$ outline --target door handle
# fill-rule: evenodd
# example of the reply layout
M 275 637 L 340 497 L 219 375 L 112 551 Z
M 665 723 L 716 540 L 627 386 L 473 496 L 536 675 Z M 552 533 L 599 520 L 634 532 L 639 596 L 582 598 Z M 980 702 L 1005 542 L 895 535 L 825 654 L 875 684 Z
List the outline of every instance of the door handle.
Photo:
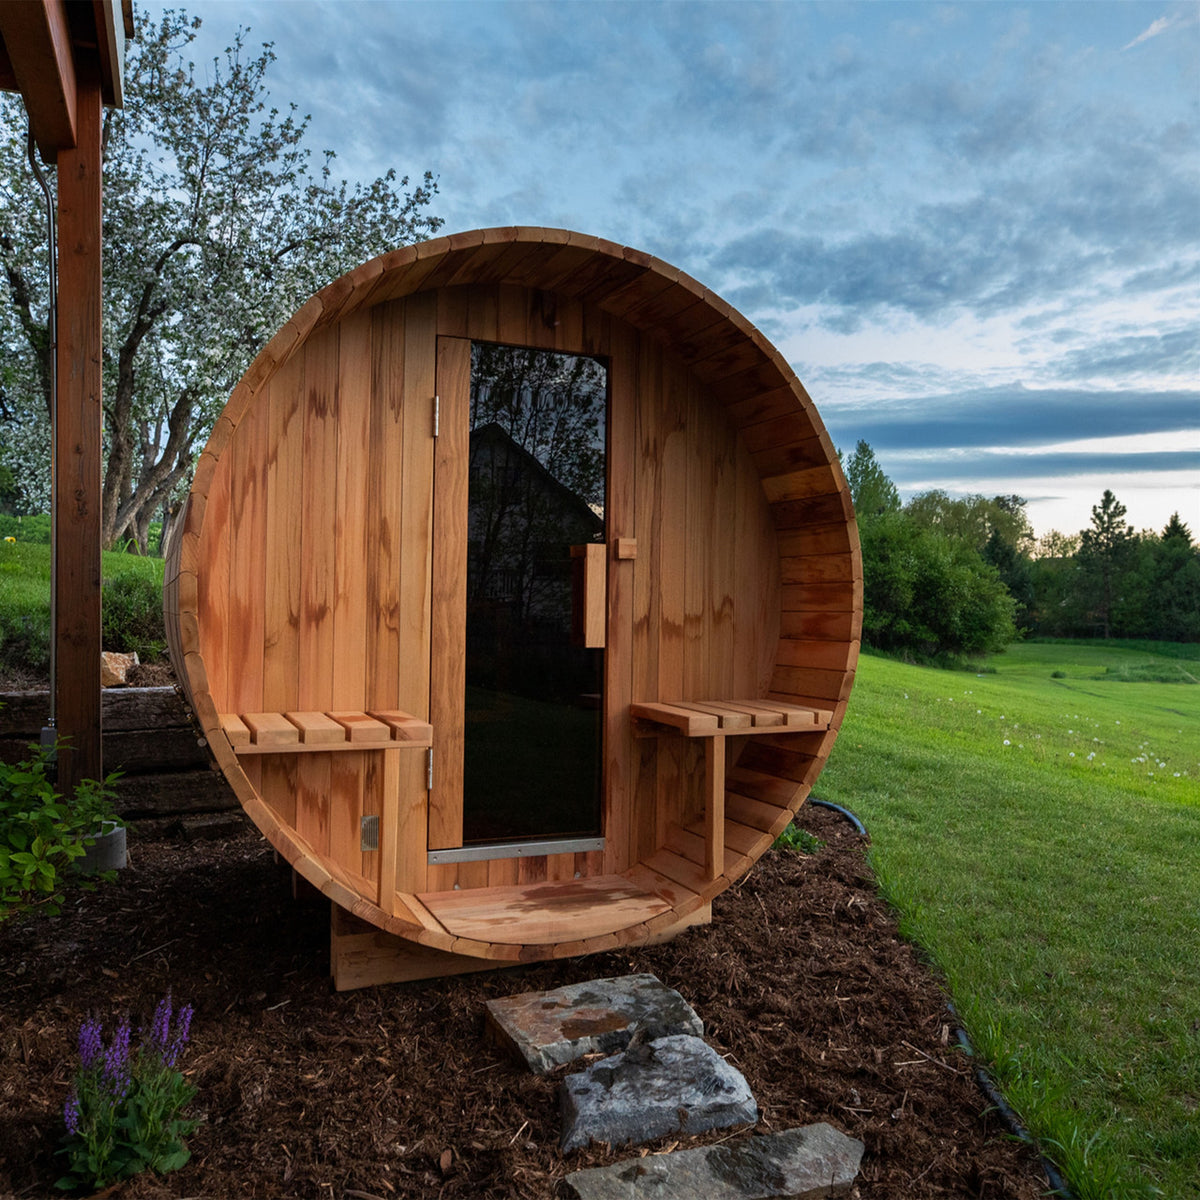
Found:
M 598 543 L 571 546 L 572 572 L 572 644 L 589 648 L 603 648 L 606 643 L 606 546 Z

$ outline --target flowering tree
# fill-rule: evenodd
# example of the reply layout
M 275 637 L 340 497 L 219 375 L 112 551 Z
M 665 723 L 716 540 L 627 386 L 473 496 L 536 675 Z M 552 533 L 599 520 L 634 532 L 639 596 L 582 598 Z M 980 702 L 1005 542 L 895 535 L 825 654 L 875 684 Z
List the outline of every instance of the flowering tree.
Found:
M 155 24 L 143 16 L 128 57 L 125 108 L 106 111 L 102 137 L 104 164 L 104 408 L 106 457 L 102 499 L 102 538 L 106 547 L 132 536 L 143 550 L 154 512 L 181 487 L 224 399 L 260 347 L 308 295 L 365 259 L 430 234 L 441 222 L 426 211 L 437 187 L 428 172 L 415 188 L 391 171 L 363 186 L 334 178 L 332 151 L 316 167 L 305 141 L 308 118 L 267 106 L 266 74 L 274 57 L 269 44 L 251 56 L 240 33 L 204 75 L 183 57 L 201 22 L 170 10 Z M 26 119 L 18 98 L 0 99 L 0 258 L 7 294 L 0 305 L 0 343 L 6 351 L 0 371 L 0 457 L 12 471 L 26 511 L 44 510 L 49 495 L 49 359 L 44 203 L 26 159 Z

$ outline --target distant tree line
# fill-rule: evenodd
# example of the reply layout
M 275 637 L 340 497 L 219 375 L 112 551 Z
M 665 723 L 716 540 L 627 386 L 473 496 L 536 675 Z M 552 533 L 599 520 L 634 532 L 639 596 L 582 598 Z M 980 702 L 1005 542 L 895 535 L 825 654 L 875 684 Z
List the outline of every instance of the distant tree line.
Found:
M 844 465 L 858 520 L 864 567 L 863 643 L 881 650 L 927 658 L 971 656 L 998 650 L 1020 636 L 1118 637 L 1181 641 L 1200 640 L 1200 553 L 1187 526 L 1175 514 L 1162 532 L 1136 532 L 1125 520 L 1126 511 L 1110 490 L 1093 509 L 1090 527 L 1073 536 L 1054 532 L 1036 540 L 1025 510 L 1026 501 L 1018 495 L 952 497 L 940 489 L 922 493 L 902 504 L 896 487 L 880 467 L 868 442 L 860 441 Z

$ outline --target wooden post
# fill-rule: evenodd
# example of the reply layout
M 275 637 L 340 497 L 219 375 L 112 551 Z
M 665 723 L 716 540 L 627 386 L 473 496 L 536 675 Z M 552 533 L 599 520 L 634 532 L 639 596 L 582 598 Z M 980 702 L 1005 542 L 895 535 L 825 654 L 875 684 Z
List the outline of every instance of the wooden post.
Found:
M 100 546 L 101 530 L 101 85 L 94 67 L 84 67 L 78 72 L 76 146 L 58 152 L 58 415 L 53 470 L 56 548 L 56 699 L 58 732 L 67 743 L 59 757 L 59 791 L 68 796 L 80 779 L 102 777 L 100 692 L 101 612 Z
M 715 880 L 723 873 L 725 858 L 724 835 L 725 814 L 724 810 L 725 788 L 725 736 L 710 736 L 705 739 L 706 772 L 705 823 L 705 867 L 708 879 Z

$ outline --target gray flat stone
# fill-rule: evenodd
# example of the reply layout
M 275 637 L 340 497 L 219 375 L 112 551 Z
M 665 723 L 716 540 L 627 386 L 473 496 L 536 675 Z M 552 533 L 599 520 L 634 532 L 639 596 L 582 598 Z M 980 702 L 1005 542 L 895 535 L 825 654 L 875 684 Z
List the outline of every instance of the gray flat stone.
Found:
M 681 996 L 649 973 L 586 982 L 547 991 L 525 993 L 485 1003 L 486 1026 L 492 1039 L 524 1061 L 534 1073 L 542 1074 L 589 1053 L 612 1053 L 624 1048 L 636 1031 L 651 1039 L 677 1034 L 703 1035 L 703 1022 Z
M 848 1137 L 823 1122 L 809 1126 L 749 1139 L 738 1144 L 704 1147 L 652 1156 L 573 1173 L 564 1180 L 565 1195 L 572 1200 L 701 1200 L 800 1200 L 841 1195 L 848 1190 L 857 1174 L 864 1148 L 863 1143 Z
M 564 1151 L 583 1147 L 594 1141 L 611 1144 L 640 1143 L 673 1133 L 695 1134 L 710 1129 L 757 1122 L 757 1105 L 743 1076 L 697 1036 L 677 1035 L 638 1044 L 564 1079 L 561 1091 L 563 1126 L 561 1145 Z

